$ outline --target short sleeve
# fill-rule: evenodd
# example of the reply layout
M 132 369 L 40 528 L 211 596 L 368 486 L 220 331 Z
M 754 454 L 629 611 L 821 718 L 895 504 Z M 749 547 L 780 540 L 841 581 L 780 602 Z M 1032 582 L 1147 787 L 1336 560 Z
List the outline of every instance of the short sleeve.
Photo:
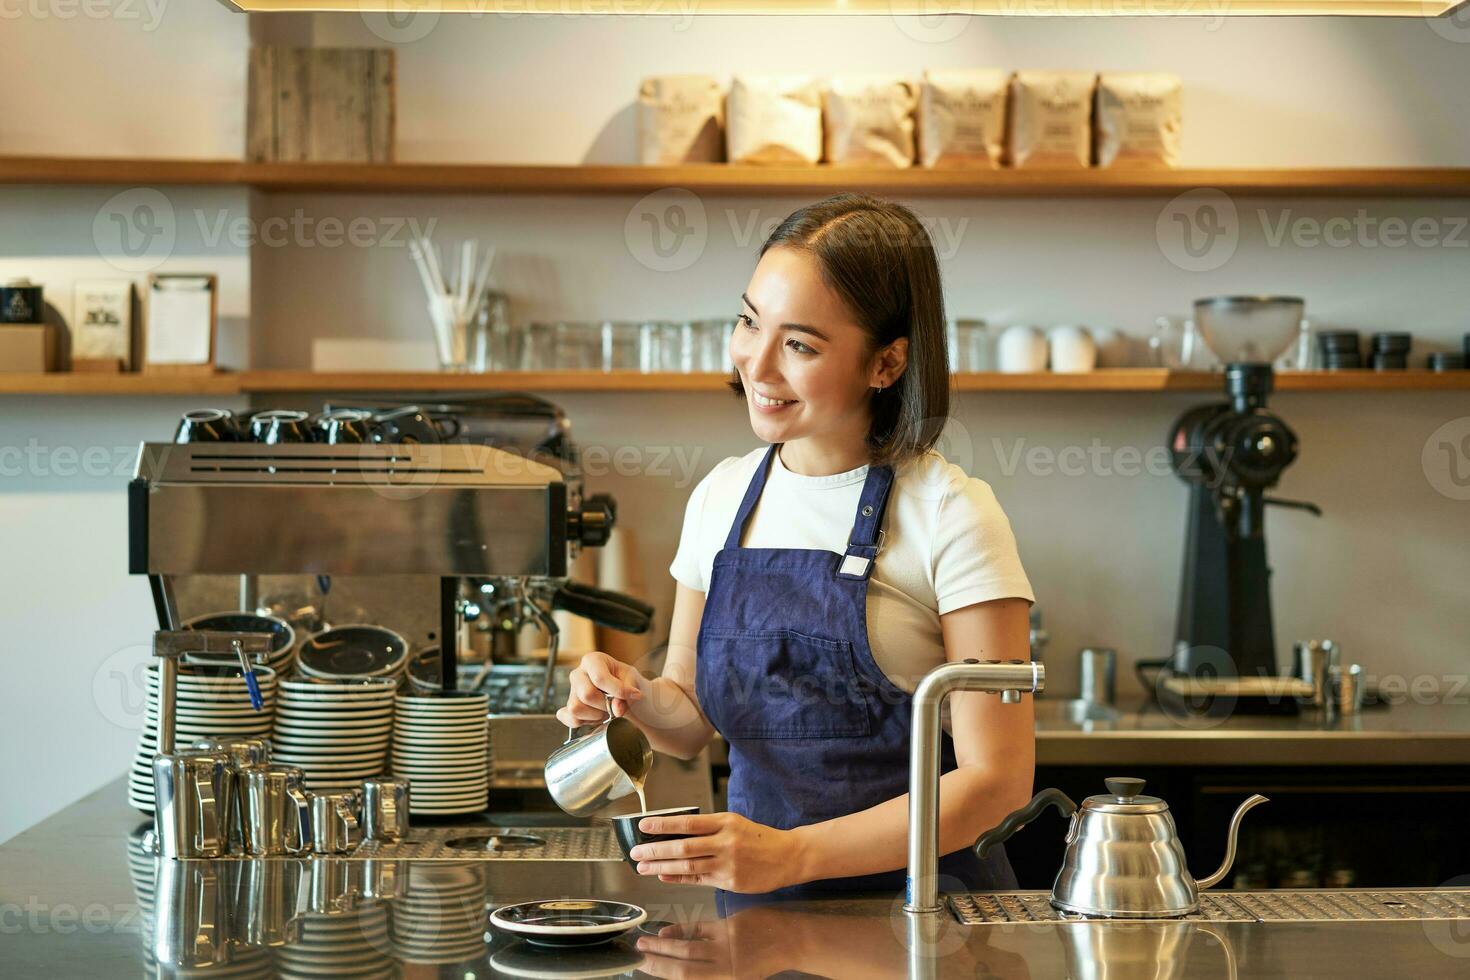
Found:
M 989 485 L 980 479 L 965 476 L 957 467 L 951 467 L 954 476 L 940 501 L 932 559 L 937 609 L 940 615 L 977 603 L 1003 598 L 1023 598 L 1034 603 L 1035 597 L 1020 560 L 1017 544 L 1009 522 Z
M 671 575 L 677 582 L 700 592 L 708 592 L 708 574 L 702 539 L 703 518 L 712 474 L 696 485 L 687 502 L 683 525 L 677 551 L 669 569 Z

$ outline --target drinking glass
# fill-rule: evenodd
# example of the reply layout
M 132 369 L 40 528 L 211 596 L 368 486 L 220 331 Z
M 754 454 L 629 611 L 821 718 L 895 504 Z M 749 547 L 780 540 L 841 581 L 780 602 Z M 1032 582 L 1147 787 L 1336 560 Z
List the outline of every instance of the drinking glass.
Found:
M 545 371 L 555 369 L 555 345 L 554 324 L 534 322 L 527 325 L 522 341 L 520 363 L 521 369 L 527 371 Z
M 1193 319 L 1170 316 L 1161 316 L 1155 319 L 1156 333 L 1149 338 L 1149 346 L 1156 366 L 1177 370 L 1205 372 L 1219 370 L 1220 363 L 1201 336 Z
M 555 370 L 598 370 L 602 368 L 601 345 L 601 324 L 573 321 L 563 321 L 556 324 L 554 330 L 554 351 L 553 364 Z
M 468 346 L 468 370 L 476 372 L 513 370 L 518 363 L 512 352 L 512 331 L 509 315 L 509 299 L 502 291 L 487 291 L 472 321 L 470 342 Z
M 957 319 L 950 322 L 948 332 L 951 367 L 952 372 L 978 372 L 995 370 L 995 339 L 986 321 L 982 319 Z
M 639 371 L 643 369 L 640 325 L 636 322 L 616 321 L 606 321 L 601 324 L 601 367 L 603 371 Z
M 667 321 L 645 321 L 640 328 L 640 336 L 642 351 L 642 369 L 646 372 L 683 372 L 688 370 L 690 337 L 692 332 L 689 324 Z
M 697 372 L 715 373 L 731 370 L 733 366 L 729 359 L 729 339 L 734 327 L 734 319 L 707 319 L 694 322 L 693 347 L 691 369 Z

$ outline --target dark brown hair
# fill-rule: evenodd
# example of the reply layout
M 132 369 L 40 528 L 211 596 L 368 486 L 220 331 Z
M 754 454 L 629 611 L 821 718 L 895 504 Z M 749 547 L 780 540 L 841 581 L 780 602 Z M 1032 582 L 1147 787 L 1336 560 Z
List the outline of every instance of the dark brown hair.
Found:
M 825 283 L 838 294 L 868 336 L 870 353 L 904 337 L 909 339 L 907 367 L 895 384 L 871 395 L 872 419 L 866 441 L 873 464 L 898 464 L 930 450 L 938 440 L 948 416 L 950 389 L 943 297 L 937 260 L 927 231 L 908 207 L 861 194 L 840 194 L 796 210 L 777 227 L 762 246 L 761 255 L 775 246 L 803 250 L 816 258 Z M 746 395 L 737 373 L 729 387 L 741 397 Z

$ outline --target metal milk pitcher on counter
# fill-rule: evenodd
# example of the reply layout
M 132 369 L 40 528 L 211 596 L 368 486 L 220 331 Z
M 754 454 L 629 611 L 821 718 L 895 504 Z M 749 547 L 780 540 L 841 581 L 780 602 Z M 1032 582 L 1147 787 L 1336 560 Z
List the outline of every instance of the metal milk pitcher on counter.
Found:
M 309 792 L 311 815 L 312 850 L 318 854 L 340 854 L 347 853 L 360 843 L 360 822 L 358 818 L 359 795 L 354 792 Z
M 227 830 L 230 851 L 238 850 L 242 844 L 244 813 L 242 798 L 244 783 L 241 773 L 247 767 L 269 763 L 271 747 L 269 739 L 261 737 L 217 737 L 200 738 L 193 742 L 191 749 L 224 753 L 230 758 L 230 769 L 224 787 L 224 795 L 216 801 L 219 814 Z
M 167 858 L 215 858 L 228 854 L 228 832 L 223 805 L 228 799 L 228 784 L 233 775 L 228 754 L 201 750 L 156 755 L 152 763 L 156 794 L 155 828 L 160 856 Z
M 242 817 L 242 842 L 245 853 L 256 857 L 310 852 L 313 842 L 310 805 L 305 788 L 304 769 L 278 764 L 258 764 L 241 767 L 238 771 L 240 808 Z
M 1245 812 L 1268 799 L 1258 794 L 1245 799 L 1231 818 L 1224 861 L 1214 873 L 1197 881 L 1191 874 L 1167 803 L 1160 798 L 1142 795 L 1144 779 L 1117 777 L 1104 780 L 1110 793 L 1086 798 L 1080 808 L 1058 789 L 1046 789 L 975 841 L 975 853 L 982 857 L 1051 805 L 1070 817 L 1063 864 L 1052 890 L 1050 904 L 1061 911 L 1102 918 L 1165 918 L 1186 916 L 1198 909 L 1200 892 L 1219 882 L 1229 872 L 1234 860 L 1239 826 Z
M 575 728 L 569 728 L 567 741 L 548 756 L 544 771 L 546 785 L 555 802 L 567 813 L 574 816 L 589 816 L 609 803 L 641 789 L 652 764 L 653 751 L 642 731 L 628 719 L 614 717 L 611 698 L 607 702 L 608 720 L 578 739 Z

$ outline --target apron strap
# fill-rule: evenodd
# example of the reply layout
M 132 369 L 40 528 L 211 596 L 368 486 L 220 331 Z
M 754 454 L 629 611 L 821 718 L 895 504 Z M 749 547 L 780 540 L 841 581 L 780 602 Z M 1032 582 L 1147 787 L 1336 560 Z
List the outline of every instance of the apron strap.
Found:
M 772 462 L 780 444 L 771 444 L 762 462 L 758 467 L 750 482 L 728 533 L 724 547 L 728 549 L 738 549 L 746 526 L 765 485 Z
M 837 578 L 863 580 L 870 576 L 876 558 L 881 548 L 883 532 L 881 528 L 894 480 L 894 472 L 891 466 L 875 466 L 870 468 L 863 487 L 848 547 L 838 568 Z

